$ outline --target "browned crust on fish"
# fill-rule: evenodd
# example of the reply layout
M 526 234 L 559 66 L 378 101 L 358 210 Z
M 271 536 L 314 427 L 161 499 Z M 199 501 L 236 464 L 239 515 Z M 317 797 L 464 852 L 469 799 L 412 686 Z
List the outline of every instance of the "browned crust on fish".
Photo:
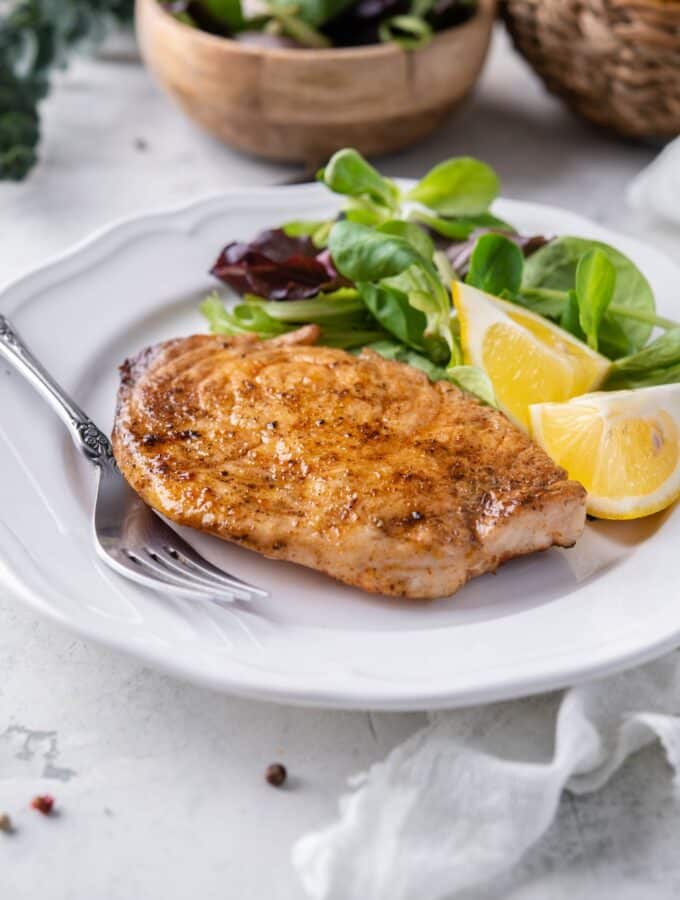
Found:
M 201 335 L 173 340 L 142 351 L 123 365 L 113 441 L 116 458 L 125 477 L 146 502 L 173 521 L 205 531 L 265 555 L 315 568 L 363 590 L 416 599 L 450 595 L 472 577 L 494 569 L 510 558 L 557 545 L 570 546 L 579 538 L 585 523 L 585 491 L 503 415 L 447 382 L 431 383 L 420 371 L 365 350 L 358 358 L 338 349 L 312 346 L 319 333 L 315 325 L 270 341 Z

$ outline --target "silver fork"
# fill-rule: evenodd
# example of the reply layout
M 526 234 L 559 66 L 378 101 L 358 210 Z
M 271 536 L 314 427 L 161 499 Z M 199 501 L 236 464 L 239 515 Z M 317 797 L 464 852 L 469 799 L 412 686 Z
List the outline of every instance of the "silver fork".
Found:
M 267 592 L 224 572 L 207 561 L 158 517 L 128 485 L 117 467 L 109 440 L 55 381 L 30 351 L 7 319 L 0 314 L 0 355 L 16 368 L 48 402 L 66 425 L 76 446 L 99 471 L 99 483 L 93 518 L 95 547 L 100 558 L 118 573 L 140 584 L 158 591 L 191 598 L 208 597 L 223 601 L 250 600 L 257 596 L 266 598 Z

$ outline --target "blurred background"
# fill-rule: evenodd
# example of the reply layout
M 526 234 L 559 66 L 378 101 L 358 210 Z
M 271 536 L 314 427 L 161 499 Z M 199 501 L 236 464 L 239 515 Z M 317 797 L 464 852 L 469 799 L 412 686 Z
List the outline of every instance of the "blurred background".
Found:
M 138 1 L 136 41 L 130 0 L 5 0 L 0 6 L 0 184 L 5 219 L 18 225 L 0 273 L 5 280 L 109 221 L 150 208 L 166 207 L 238 185 L 281 183 L 309 173 L 335 145 L 360 145 L 391 175 L 418 176 L 447 155 L 469 154 L 489 162 L 501 175 L 504 195 L 562 205 L 630 232 L 640 228 L 640 211 L 631 212 L 625 198 L 631 183 L 680 129 L 680 4 L 658 0 L 592 0 L 584 5 L 558 0 L 502 2 L 444 0 L 431 4 L 399 0 L 357 0 L 317 29 L 307 23 L 329 11 L 328 0 L 249 8 L 250 22 L 230 39 L 228 23 L 247 13 L 222 0 Z M 672 248 L 673 235 L 659 218 L 648 223 L 656 240 Z M 206 120 L 205 92 L 217 91 L 221 109 L 211 99 Z M 22 218 L 30 216 L 31 240 L 20 234 Z M 294 135 L 306 129 L 303 147 Z M 315 40 L 328 45 L 310 49 Z

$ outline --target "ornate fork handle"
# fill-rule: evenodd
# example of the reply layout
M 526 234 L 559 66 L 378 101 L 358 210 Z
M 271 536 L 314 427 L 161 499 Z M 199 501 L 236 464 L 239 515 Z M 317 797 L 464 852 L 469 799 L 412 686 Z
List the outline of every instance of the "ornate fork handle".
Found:
M 89 461 L 100 467 L 116 468 L 111 444 L 108 438 L 89 418 L 58 384 L 31 352 L 8 320 L 0 314 L 0 355 L 16 368 L 48 402 L 66 425 L 76 445 Z

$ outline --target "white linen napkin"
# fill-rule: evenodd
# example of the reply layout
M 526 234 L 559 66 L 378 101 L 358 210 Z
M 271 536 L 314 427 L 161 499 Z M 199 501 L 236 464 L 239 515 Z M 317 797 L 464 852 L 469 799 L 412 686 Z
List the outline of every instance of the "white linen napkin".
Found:
M 630 755 L 658 737 L 677 776 L 680 758 L 680 654 L 676 653 L 642 668 L 573 688 L 567 693 L 432 715 L 430 724 L 390 753 L 387 759 L 351 781 L 354 791 L 341 799 L 339 820 L 321 831 L 304 836 L 293 848 L 293 862 L 309 897 L 320 900 L 449 900 L 461 891 L 487 883 L 512 866 L 542 836 L 554 818 L 562 792 L 585 793 L 599 789 Z M 554 736 L 554 753 L 546 755 L 546 722 Z
M 629 205 L 635 209 L 676 225 L 680 225 L 680 136 L 667 145 L 650 165 L 645 168 L 633 181 L 629 187 L 627 197 Z

